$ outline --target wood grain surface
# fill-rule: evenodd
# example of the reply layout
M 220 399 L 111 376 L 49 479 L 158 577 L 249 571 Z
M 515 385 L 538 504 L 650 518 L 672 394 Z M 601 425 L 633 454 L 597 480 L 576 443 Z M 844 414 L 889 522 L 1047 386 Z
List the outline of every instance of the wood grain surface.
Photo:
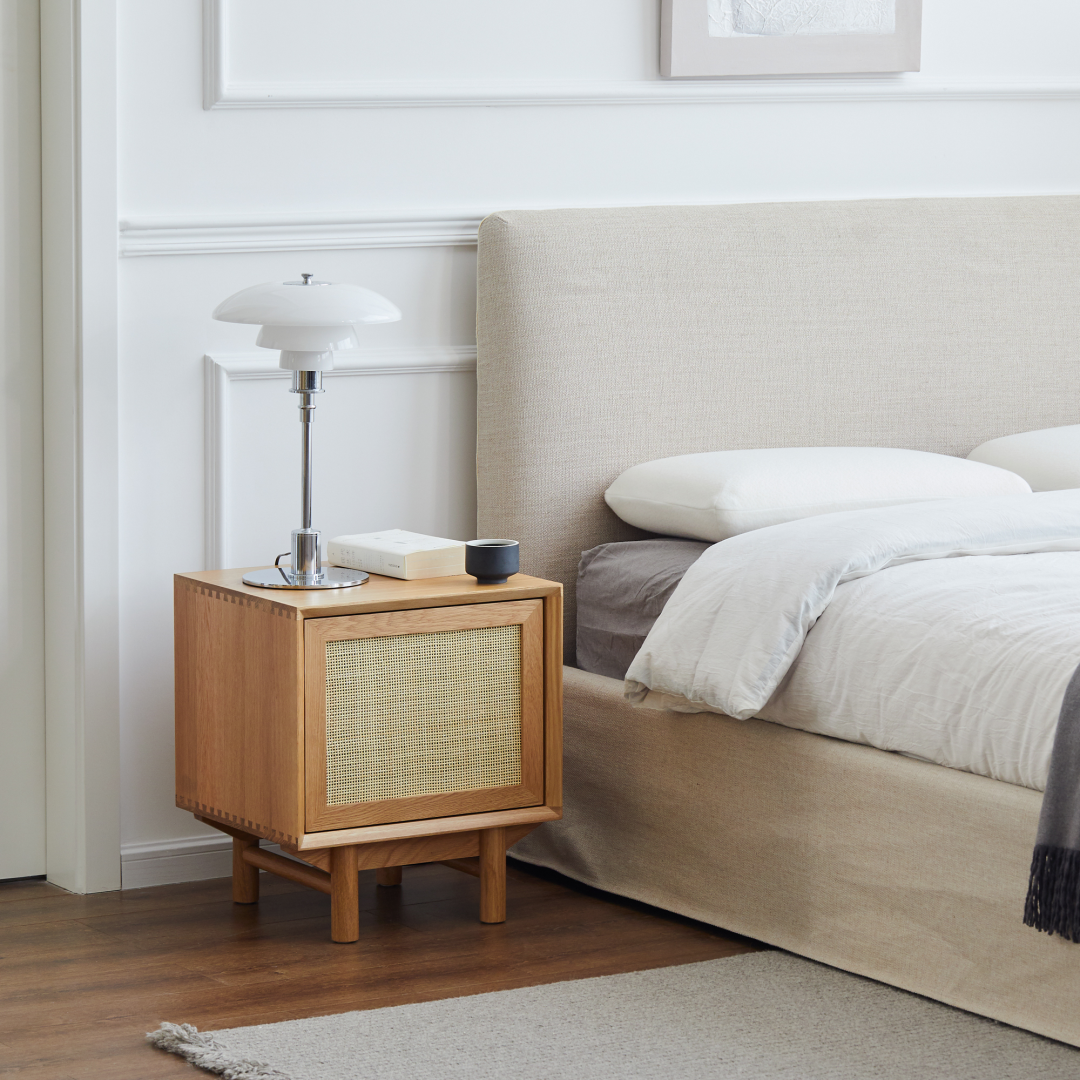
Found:
M 753 950 L 754 944 L 705 926 L 547 876 L 538 876 L 513 863 L 507 875 L 510 921 L 493 926 L 477 922 L 479 880 L 440 865 L 406 867 L 400 888 L 376 888 L 374 870 L 360 874 L 360 939 L 353 945 L 336 945 L 329 940 L 330 897 L 264 873 L 258 905 L 234 905 L 229 878 L 82 897 L 38 881 L 0 882 L 0 1077 L 22 1080 L 152 1080 L 202 1076 L 180 1059 L 147 1046 L 143 1035 L 164 1020 L 189 1023 L 209 1030 L 452 997 L 724 957 Z
M 391 840 L 405 840 L 417 837 L 435 836 L 500 826 L 509 827 L 552 820 L 561 817 L 561 811 L 545 806 L 537 806 L 441 818 L 378 825 L 305 834 L 296 846 L 298 851 L 351 844 L 368 844 Z
M 544 597 L 545 648 L 545 804 L 562 814 L 563 751 L 563 596 L 561 590 Z
M 176 575 L 186 587 L 279 613 L 288 613 L 294 618 L 303 619 L 410 608 L 514 600 L 561 594 L 561 584 L 520 574 L 513 575 L 503 585 L 480 585 L 469 575 L 407 581 L 372 574 L 368 582 L 355 588 L 323 590 L 283 590 L 254 588 L 243 584 L 241 577 L 251 569 L 264 569 L 264 567 L 187 573 Z
M 243 597 L 223 600 L 197 588 L 184 577 L 176 577 L 174 603 L 176 675 L 175 734 L 177 804 L 198 814 L 227 820 L 243 830 L 278 841 L 296 842 L 303 833 L 303 623 L 294 614 L 256 604 Z
M 480 922 L 488 924 L 497 924 L 506 921 L 507 900 L 506 883 L 506 844 L 503 828 L 480 831 L 478 865 L 481 888 L 480 895 Z

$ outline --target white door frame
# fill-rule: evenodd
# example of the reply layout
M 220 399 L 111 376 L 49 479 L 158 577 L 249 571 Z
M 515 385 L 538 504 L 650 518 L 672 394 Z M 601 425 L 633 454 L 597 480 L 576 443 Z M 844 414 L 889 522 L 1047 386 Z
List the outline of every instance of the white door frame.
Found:
M 39 0 L 6 0 L 0 8 L 0 140 L 2 144 L 0 234 L 3 250 L 0 260 L 0 337 L 4 390 L 0 405 L 3 505 L 0 509 L 0 633 L 5 654 L 0 669 L 0 742 L 5 749 L 0 761 L 0 813 L 5 835 L 0 844 L 0 879 L 38 875 L 45 871 L 44 713 L 43 628 L 41 329 L 40 215 Z
M 77 893 L 120 888 L 118 486 L 116 0 L 41 0 L 42 142 L 46 748 L 46 851 L 48 880 Z

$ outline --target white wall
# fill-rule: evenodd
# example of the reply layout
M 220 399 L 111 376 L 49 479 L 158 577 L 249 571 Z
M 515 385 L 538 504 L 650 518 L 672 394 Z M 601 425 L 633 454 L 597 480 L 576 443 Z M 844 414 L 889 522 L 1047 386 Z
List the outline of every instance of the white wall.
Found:
M 333 378 L 319 407 L 316 523 L 333 532 L 398 526 L 462 537 L 471 535 L 473 252 L 467 244 L 483 212 L 517 207 L 1080 191 L 1080 7 L 1071 0 L 1041 0 L 1020 18 L 1007 0 L 926 0 L 921 75 L 665 84 L 657 76 L 658 0 L 550 0 L 544 5 L 507 4 L 504 0 L 207 0 L 205 27 L 193 0 L 119 0 L 119 194 L 123 252 L 120 270 L 122 637 L 122 819 L 126 885 L 225 870 L 205 853 L 218 842 L 172 805 L 170 573 L 203 566 L 223 550 L 233 564 L 267 560 L 284 549 L 296 513 L 295 410 L 281 382 L 257 376 L 250 330 L 209 320 L 216 302 L 249 283 L 311 272 L 376 287 L 403 307 L 403 323 L 365 332 L 380 371 L 403 365 L 411 374 L 346 374 Z

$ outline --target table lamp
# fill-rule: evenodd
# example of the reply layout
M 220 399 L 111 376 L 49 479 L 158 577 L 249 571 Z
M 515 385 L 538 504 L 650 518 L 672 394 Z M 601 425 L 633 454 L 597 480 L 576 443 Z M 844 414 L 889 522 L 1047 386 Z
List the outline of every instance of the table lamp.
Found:
M 312 527 L 312 447 L 313 395 L 322 392 L 322 372 L 334 369 L 333 350 L 359 346 L 353 324 L 393 322 L 402 318 L 398 307 L 382 296 L 358 285 L 314 281 L 311 273 L 303 273 L 299 281 L 263 283 L 240 291 L 219 304 L 212 316 L 215 320 L 262 325 L 255 343 L 261 347 L 280 350 L 280 367 L 293 373 L 291 392 L 300 395 L 299 411 L 302 428 L 301 487 L 301 528 L 292 531 L 291 562 L 288 568 L 278 565 L 283 555 L 278 556 L 274 568 L 250 572 L 243 577 L 244 584 L 269 588 L 300 589 L 344 588 L 359 585 L 368 579 L 367 573 L 347 568 L 322 566 L 320 532 Z

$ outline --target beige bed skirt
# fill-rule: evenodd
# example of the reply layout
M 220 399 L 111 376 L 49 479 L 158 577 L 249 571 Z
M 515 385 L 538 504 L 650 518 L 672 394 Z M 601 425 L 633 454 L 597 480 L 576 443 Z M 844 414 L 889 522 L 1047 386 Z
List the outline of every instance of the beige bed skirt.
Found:
M 757 939 L 810 958 L 1080 1046 L 1080 947 L 1022 926 L 1022 911 L 1041 798 L 1039 792 L 762 721 L 633 710 L 622 699 L 622 682 L 570 668 L 565 669 L 565 816 L 521 840 L 511 854 L 594 886 Z

